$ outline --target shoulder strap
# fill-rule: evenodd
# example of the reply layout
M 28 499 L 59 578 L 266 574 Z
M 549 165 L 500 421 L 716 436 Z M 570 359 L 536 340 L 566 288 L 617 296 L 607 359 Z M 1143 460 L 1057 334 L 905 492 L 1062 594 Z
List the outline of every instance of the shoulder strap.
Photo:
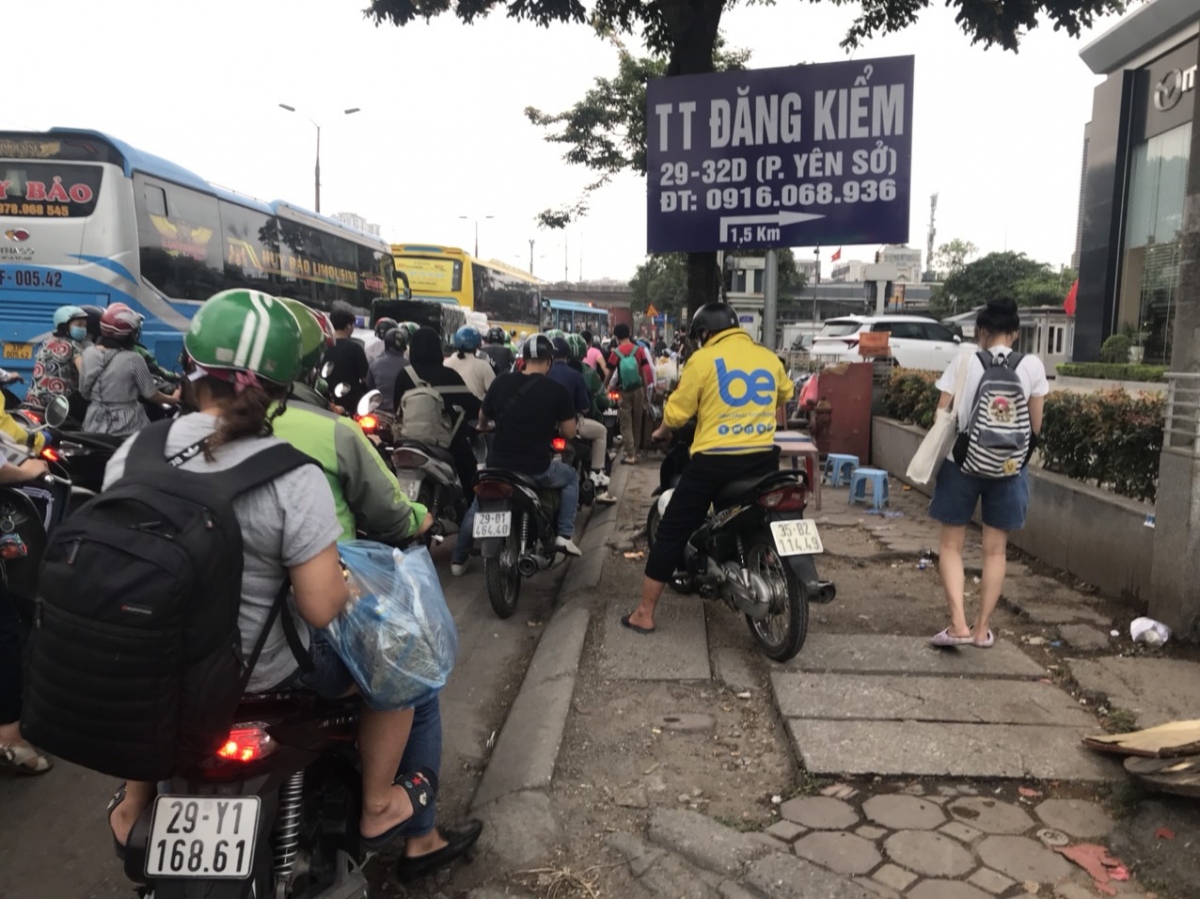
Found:
M 1015 371 L 1025 356 L 1025 354 L 1014 350 L 1007 355 L 1007 365 L 1010 370 Z
M 523 376 L 526 380 L 506 402 L 500 411 L 497 420 L 500 420 L 507 416 L 520 398 L 531 389 L 534 383 L 534 376 Z
M 419 377 L 412 365 L 408 365 L 403 369 L 413 383 L 414 387 L 427 387 L 431 385 Z
M 286 578 L 276 595 L 267 619 L 251 653 L 250 657 L 246 660 L 241 680 L 240 692 L 244 693 L 263 649 L 273 627 L 274 621 L 286 604 L 286 599 L 291 587 L 290 579 Z M 291 615 L 283 614 L 282 621 L 285 637 L 294 656 L 301 669 L 307 673 L 311 672 L 315 667 L 310 655 L 303 646 Z
M 168 466 L 165 451 L 169 433 L 174 421 L 167 419 L 149 425 L 141 430 L 130 446 L 126 460 L 127 471 L 131 465 L 140 470 Z
M 280 443 L 255 454 L 232 468 L 218 474 L 217 481 L 225 496 L 231 499 L 269 482 L 289 472 L 309 464 L 318 465 L 316 460 L 287 443 Z
M 985 350 L 978 350 L 975 355 L 981 363 L 985 371 L 994 365 L 995 361 L 993 355 L 989 352 Z

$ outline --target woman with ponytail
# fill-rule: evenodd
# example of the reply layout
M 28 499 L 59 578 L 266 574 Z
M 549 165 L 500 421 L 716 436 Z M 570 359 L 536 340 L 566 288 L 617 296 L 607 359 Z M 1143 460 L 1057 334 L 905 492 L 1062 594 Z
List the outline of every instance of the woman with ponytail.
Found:
M 244 554 L 239 624 L 244 657 L 251 657 L 285 578 L 290 579 L 295 606 L 282 612 L 292 615 L 314 670 L 302 674 L 279 620 L 275 620 L 247 684 L 248 692 L 304 687 L 332 699 L 354 691 L 354 680 L 320 631 L 340 612 L 350 597 L 339 562 L 337 542 L 343 531 L 323 469 L 314 464 L 302 466 L 237 497 L 232 505 L 241 530 Z M 269 295 L 249 290 L 228 290 L 211 297 L 196 314 L 185 337 L 183 403 L 191 411 L 171 424 L 166 443 L 167 463 L 184 470 L 215 477 L 280 442 L 272 434 L 272 420 L 283 412 L 290 385 L 301 372 L 301 330 L 287 306 Z M 363 707 L 359 736 L 363 773 L 363 806 L 359 827 L 365 844 L 376 850 L 399 837 L 401 826 L 413 816 L 416 801 L 427 806 L 432 795 L 410 796 L 403 786 L 393 785 L 410 732 L 414 710 L 376 711 Z M 136 820 L 154 798 L 155 784 L 131 781 L 121 787 L 109 805 L 109 822 L 117 847 L 123 847 Z M 105 488 L 121 479 L 132 440 L 119 448 L 106 469 Z
M 978 353 L 963 352 L 936 383 L 941 393 L 939 408 L 948 408 L 954 400 L 959 435 L 952 451 L 939 470 L 929 515 L 942 524 L 938 562 L 951 624 L 932 638 L 934 646 L 971 645 L 982 648 L 992 647 L 995 639 L 988 622 L 999 600 L 1006 570 L 1007 532 L 1023 528 L 1030 496 L 1026 468 L 1042 426 L 1044 399 L 1049 390 L 1044 365 L 1038 357 L 1013 351 L 1021 330 L 1018 308 L 1014 300 L 1007 297 L 990 300 L 977 316 Z M 983 565 L 979 614 L 972 625 L 967 623 L 964 606 L 965 574 L 962 555 L 966 532 L 977 507 L 981 505 Z

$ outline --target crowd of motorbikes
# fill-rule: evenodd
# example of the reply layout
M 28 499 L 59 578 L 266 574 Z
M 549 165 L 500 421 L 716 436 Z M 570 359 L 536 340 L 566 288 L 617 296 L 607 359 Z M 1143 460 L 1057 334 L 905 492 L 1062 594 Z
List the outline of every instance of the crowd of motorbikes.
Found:
M 366 858 L 358 836 L 360 784 L 354 743 L 358 714 L 357 700 L 325 701 L 312 694 L 271 693 L 245 697 L 227 741 L 212 762 L 160 786 L 160 793 L 176 802 L 181 832 L 177 840 L 159 846 L 150 839 L 158 826 L 145 814 L 131 832 L 124 858 L 126 873 L 149 899 L 286 896 L 355 899 L 368 895 L 361 867 Z M 670 584 L 676 591 L 722 601 L 744 618 L 762 653 L 784 662 L 800 651 L 808 630 L 808 603 L 833 600 L 833 584 L 819 580 L 813 558 L 821 543 L 803 516 L 809 486 L 802 472 L 783 471 L 731 484 L 707 521 L 689 540 L 686 562 Z M 559 565 L 564 557 L 555 543 L 559 495 L 518 473 L 486 467 L 489 433 L 472 427 L 473 448 L 480 466 L 471 496 L 465 494 L 452 456 L 446 449 L 400 437 L 378 391 L 369 391 L 346 413 L 357 421 L 396 476 L 403 492 L 429 508 L 435 522 L 425 539 L 437 543 L 456 533 L 473 498 L 480 502 L 472 536 L 483 560 L 489 603 L 501 619 L 515 614 L 523 580 Z M 55 400 L 44 410 L 21 407 L 10 411 L 28 430 L 46 432 L 50 439 L 41 454 L 51 472 L 37 483 L 0 488 L 0 571 L 19 602 L 34 607 L 39 561 L 51 528 L 102 489 L 105 468 L 122 439 L 82 432 L 68 417 L 68 403 Z M 208 813 L 224 815 L 235 806 L 246 813 L 248 823 L 228 835 L 228 870 L 199 878 L 147 877 L 147 871 L 168 869 L 167 853 L 188 851 L 188 822 Z M 677 432 L 664 457 L 646 527 L 651 543 L 687 457 L 690 432 Z M 577 470 L 581 505 L 591 505 L 596 491 L 589 474 L 587 441 L 557 437 L 552 444 L 555 457 Z M 605 414 L 609 468 L 620 444 L 615 393 Z M 325 395 L 335 409 L 353 392 L 349 385 L 326 385 Z M 151 410 L 152 419 L 177 413 L 178 406 Z M 250 859 L 234 858 L 239 846 L 253 853 Z

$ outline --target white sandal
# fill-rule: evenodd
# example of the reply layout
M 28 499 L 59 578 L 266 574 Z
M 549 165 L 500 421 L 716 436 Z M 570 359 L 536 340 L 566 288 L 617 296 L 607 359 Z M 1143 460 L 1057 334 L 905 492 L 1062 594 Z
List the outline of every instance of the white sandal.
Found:
M 53 766 L 52 761 L 27 744 L 18 744 L 8 745 L 0 744 L 0 766 L 6 766 L 23 775 L 33 776 L 43 774 L 51 770 Z

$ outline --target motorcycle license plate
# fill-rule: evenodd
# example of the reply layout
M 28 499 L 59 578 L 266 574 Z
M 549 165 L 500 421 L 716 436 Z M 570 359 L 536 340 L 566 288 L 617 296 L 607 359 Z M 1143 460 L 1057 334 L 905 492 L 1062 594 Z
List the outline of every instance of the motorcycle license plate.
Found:
M 232 798 L 162 795 L 156 798 L 147 855 L 146 872 L 147 877 L 229 879 L 245 879 L 251 875 L 261 800 L 257 797 Z
M 474 520 L 473 531 L 473 538 L 482 538 L 505 537 L 510 534 L 512 511 L 499 511 L 497 512 L 477 512 Z
M 823 552 L 823 545 L 815 522 L 805 519 L 774 521 L 769 523 L 778 553 L 783 556 L 810 554 L 818 554 Z
M 402 491 L 409 499 L 416 500 L 419 495 L 422 478 L 419 476 L 402 476 L 398 475 L 397 480 Z

